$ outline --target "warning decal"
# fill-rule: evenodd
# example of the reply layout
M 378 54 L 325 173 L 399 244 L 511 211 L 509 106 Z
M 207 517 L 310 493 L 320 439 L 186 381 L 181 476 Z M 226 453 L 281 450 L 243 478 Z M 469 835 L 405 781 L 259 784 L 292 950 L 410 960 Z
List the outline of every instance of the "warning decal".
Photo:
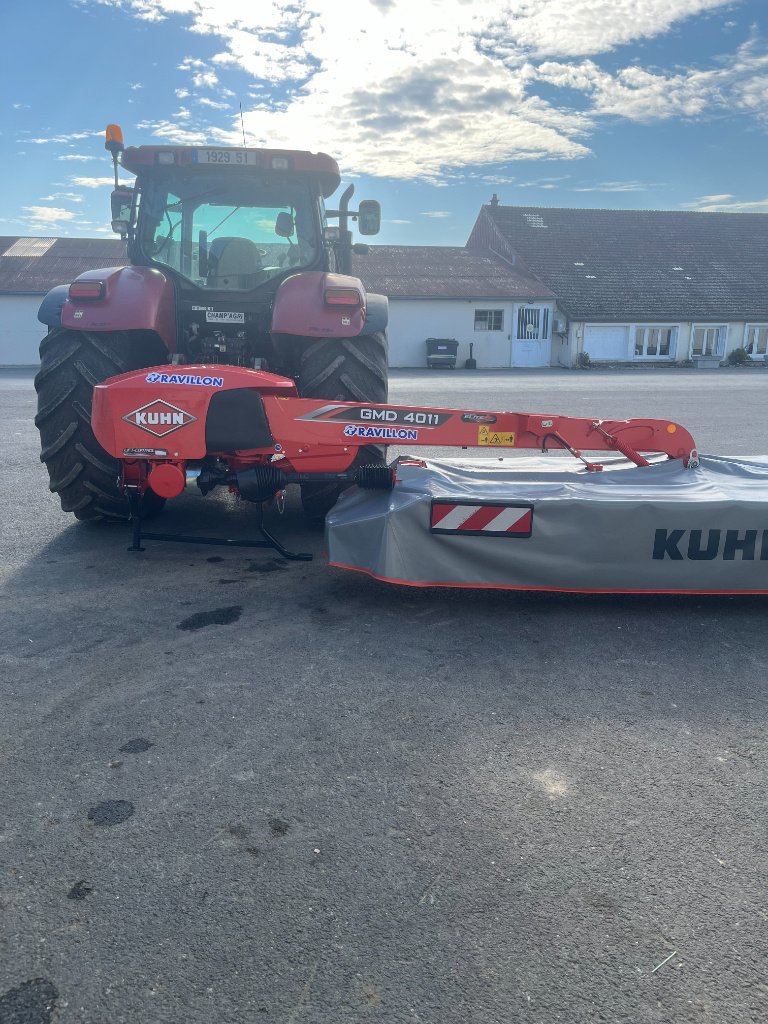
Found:
M 478 445 L 485 446 L 515 447 L 515 432 L 501 431 L 495 430 L 488 426 L 483 425 L 478 428 Z
M 515 504 L 483 503 L 445 499 L 433 499 L 431 507 L 431 532 L 438 534 L 450 534 L 468 536 L 500 536 L 527 539 L 532 533 L 533 506 L 529 504 Z

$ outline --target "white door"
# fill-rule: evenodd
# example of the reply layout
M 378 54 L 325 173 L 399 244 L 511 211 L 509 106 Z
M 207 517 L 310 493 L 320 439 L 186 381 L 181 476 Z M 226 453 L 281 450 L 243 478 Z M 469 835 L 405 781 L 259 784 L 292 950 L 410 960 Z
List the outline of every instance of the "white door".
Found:
M 518 367 L 529 367 L 550 366 L 551 350 L 550 327 L 551 313 L 549 307 L 539 306 L 517 306 L 513 320 L 514 331 L 512 346 L 512 365 Z
M 532 341 L 515 339 L 512 348 L 512 365 L 519 367 L 537 367 L 550 365 L 550 340 L 544 340 Z
M 594 325 L 585 327 L 583 349 L 590 357 L 591 361 L 600 360 L 627 361 L 628 327 L 625 325 Z

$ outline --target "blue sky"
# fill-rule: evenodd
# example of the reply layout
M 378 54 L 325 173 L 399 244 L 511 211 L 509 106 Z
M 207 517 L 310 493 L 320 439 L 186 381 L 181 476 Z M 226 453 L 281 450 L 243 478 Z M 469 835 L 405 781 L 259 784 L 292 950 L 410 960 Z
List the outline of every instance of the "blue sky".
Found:
M 768 6 L 764 0 L 363 0 L 341 5 L 317 0 L 10 0 L 3 16 L 0 69 L 0 137 L 4 169 L 0 208 L 0 234 L 108 236 L 110 161 L 103 148 L 103 128 L 108 121 L 122 124 L 128 145 L 164 142 L 241 144 L 240 102 L 249 144 L 321 150 L 334 154 L 359 197 L 380 199 L 384 225 L 377 243 L 463 245 L 480 207 L 495 191 L 509 205 L 712 210 L 768 212 Z

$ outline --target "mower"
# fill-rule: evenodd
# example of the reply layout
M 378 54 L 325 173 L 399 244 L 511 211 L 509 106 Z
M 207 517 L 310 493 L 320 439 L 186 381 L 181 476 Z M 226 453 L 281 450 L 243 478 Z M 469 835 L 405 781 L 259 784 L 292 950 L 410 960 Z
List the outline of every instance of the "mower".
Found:
M 325 521 L 330 564 L 360 570 L 385 581 L 420 586 L 454 586 L 590 592 L 768 593 L 768 459 L 733 459 L 699 456 L 691 434 L 675 421 L 647 419 L 605 420 L 554 415 L 327 401 L 300 397 L 294 380 L 252 368 L 199 365 L 133 370 L 94 387 L 92 425 L 98 444 L 120 466 L 116 485 L 130 505 L 133 550 L 141 550 L 142 539 L 269 546 L 288 559 L 308 559 L 310 555 L 290 552 L 263 526 L 262 511 L 270 502 L 282 503 L 287 485 L 333 487 L 341 495 Z M 203 495 L 222 485 L 254 505 L 260 539 L 242 541 L 144 532 L 142 511 L 148 500 L 173 499 L 184 492 L 191 481 Z M 371 445 L 485 450 L 493 458 L 435 461 L 402 455 L 393 462 L 365 463 L 362 453 Z M 534 459 L 513 454 L 531 448 L 540 452 Z

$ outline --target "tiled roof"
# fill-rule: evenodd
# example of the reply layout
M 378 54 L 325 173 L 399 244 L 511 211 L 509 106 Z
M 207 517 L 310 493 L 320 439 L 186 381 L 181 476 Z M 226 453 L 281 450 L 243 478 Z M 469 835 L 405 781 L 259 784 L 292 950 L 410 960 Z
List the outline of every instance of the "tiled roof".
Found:
M 573 319 L 605 321 L 716 321 L 768 319 L 768 216 L 761 214 L 711 213 L 668 211 L 591 210 L 499 206 L 483 206 L 467 245 L 498 248 L 499 236 L 510 247 L 500 246 L 510 258 L 516 254 L 522 267 L 544 282 L 557 296 L 560 307 Z
M 43 294 L 56 285 L 69 283 L 80 274 L 88 270 L 123 265 L 127 262 L 124 243 L 117 239 L 59 238 L 47 238 L 8 236 L 0 236 L 0 294 Z
M 359 275 L 367 289 L 393 297 L 430 298 L 503 298 L 531 300 L 553 298 L 548 288 L 525 272 L 511 266 L 504 260 L 495 256 L 472 253 L 460 247 L 414 246 L 371 246 L 369 255 L 354 257 L 354 272 Z M 124 245 L 120 240 L 72 238 L 52 239 L 0 237 L 0 293 L 45 293 L 56 284 L 68 284 L 79 274 L 87 270 L 127 263 Z
M 415 246 L 390 246 L 376 245 L 370 247 L 369 255 L 354 257 L 354 273 L 360 277 L 367 290 L 380 293 L 393 298 L 479 298 L 542 299 L 553 298 L 550 290 L 526 272 L 511 266 L 504 260 L 491 255 L 472 253 L 461 247 Z

